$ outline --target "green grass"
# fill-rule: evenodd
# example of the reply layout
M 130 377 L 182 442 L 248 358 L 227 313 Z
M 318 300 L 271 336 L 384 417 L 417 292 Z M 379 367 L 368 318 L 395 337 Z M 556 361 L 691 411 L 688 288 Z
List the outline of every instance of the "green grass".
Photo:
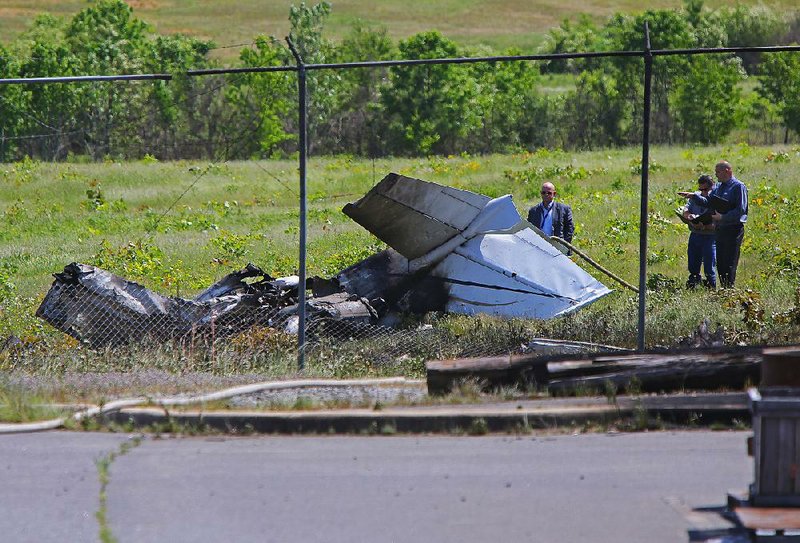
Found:
M 326 32 L 332 39 L 339 39 L 346 34 L 356 19 L 387 28 L 392 39 L 401 39 L 422 31 L 436 29 L 463 45 L 488 45 L 498 50 L 513 46 L 526 51 L 535 50 L 548 30 L 567 18 L 573 19 L 584 12 L 599 22 L 616 12 L 637 13 L 647 8 L 677 8 L 683 5 L 682 0 L 655 0 L 646 4 L 630 0 L 604 0 L 589 3 L 576 1 L 538 0 L 532 2 L 520 0 L 449 0 L 434 2 L 423 0 L 370 2 L 366 0 L 343 0 L 334 2 L 332 13 Z M 153 25 L 157 32 L 165 34 L 182 33 L 215 40 L 219 46 L 248 43 L 259 34 L 273 35 L 282 39 L 289 32 L 288 11 L 292 1 L 264 2 L 257 0 L 240 0 L 234 3 L 209 0 L 182 2 L 159 0 L 129 0 L 136 16 Z M 86 6 L 85 0 L 3 0 L 0 4 L 0 43 L 8 43 L 22 32 L 38 13 L 47 12 L 68 18 Z M 763 4 L 780 9 L 796 8 L 795 0 L 775 0 L 764 2 L 749 0 L 740 3 L 747 5 Z M 238 54 L 238 48 L 224 48 L 214 53 L 221 58 L 230 59 Z M 708 0 L 705 5 L 714 8 L 729 4 L 724 0 Z
M 12 387 L 0 383 L 0 422 L 7 423 L 23 423 L 54 419 L 65 415 L 66 411 L 50 405 L 51 400 L 40 394 L 32 393 L 19 387 Z
M 70 262 L 105 263 L 111 269 L 167 294 L 189 295 L 251 260 L 273 275 L 288 275 L 297 271 L 298 207 L 296 163 L 290 161 L 226 162 L 198 179 L 197 170 L 205 165 L 186 162 L 166 163 L 56 164 L 32 162 L 0 165 L 0 275 L 13 284 L 13 297 L 40 297 L 45 293 L 52 276 Z M 556 183 L 562 200 L 572 205 L 576 221 L 576 245 L 628 281 L 636 284 L 638 275 L 640 176 L 638 172 L 639 148 L 577 153 L 544 150 L 531 154 L 377 160 L 374 165 L 348 157 L 312 158 L 308 170 L 308 274 L 329 276 L 385 246 L 339 211 L 346 202 L 356 200 L 390 171 L 495 196 L 512 193 L 522 216 L 536 200 L 540 183 L 549 179 Z M 800 186 L 796 181 L 800 155 L 796 149 L 733 146 L 689 149 L 658 147 L 651 152 L 649 272 L 684 280 L 686 229 L 671 212 L 684 201 L 674 193 L 691 188 L 698 173 L 711 171 L 718 157 L 728 157 L 751 191 L 751 216 L 743 249 L 739 284 L 742 288 L 779 289 L 781 298 L 788 294 L 781 281 L 764 281 L 780 256 L 792 265 Z M 100 189 L 101 204 L 86 195 Z M 129 243 L 139 243 L 139 254 L 131 249 Z
M 108 501 L 107 489 L 110 482 L 110 469 L 114 461 L 120 456 L 128 453 L 132 449 L 139 446 L 142 440 L 141 436 L 137 436 L 130 441 L 122 443 L 118 450 L 112 452 L 100 458 L 95 461 L 100 485 L 99 498 L 99 508 L 95 513 L 95 517 L 98 523 L 100 540 L 104 543 L 115 543 L 119 540 L 114 536 L 108 521 L 107 501 Z
M 295 338 L 254 330 L 208 351 L 168 345 L 91 352 L 32 316 L 56 273 L 73 260 L 98 265 L 166 295 L 190 296 L 250 260 L 275 277 L 297 272 L 298 208 L 296 163 L 287 161 L 221 163 L 198 177 L 207 164 L 190 162 L 158 163 L 58 164 L 29 162 L 0 165 L 0 340 L 14 334 L 22 343 L 0 351 L 0 370 L 55 375 L 71 372 L 162 370 L 179 373 L 208 372 L 221 375 L 254 374 L 277 378 L 295 375 Z M 649 198 L 648 274 L 661 277 L 660 286 L 647 297 L 647 346 L 671 346 L 692 333 L 703 319 L 724 326 L 728 343 L 762 344 L 800 341 L 800 310 L 796 298 L 800 253 L 795 234 L 800 226 L 800 148 L 731 146 L 707 148 L 653 147 Z M 346 157 L 314 157 L 308 165 L 308 274 L 328 277 L 382 248 L 383 244 L 341 213 L 344 203 L 356 200 L 390 171 L 495 196 L 512 193 L 522 216 L 537 199 L 542 181 L 554 181 L 563 200 L 572 205 L 576 221 L 575 245 L 630 283 L 638 284 L 640 148 L 577 153 L 549 150 L 513 155 L 468 156 L 381 160 L 373 162 Z M 363 341 L 321 343 L 309 357 L 307 375 L 338 377 L 403 375 L 422 378 L 425 358 L 499 354 L 534 337 L 550 337 L 635 347 L 637 332 L 637 297 L 585 265 L 586 270 L 617 291 L 573 315 L 549 321 L 506 320 L 430 314 L 418 321 L 433 327 L 431 332 Z M 684 290 L 688 230 L 671 212 L 683 202 L 675 192 L 692 188 L 694 179 L 723 157 L 731 161 L 737 174 L 750 188 L 751 208 L 735 291 Z

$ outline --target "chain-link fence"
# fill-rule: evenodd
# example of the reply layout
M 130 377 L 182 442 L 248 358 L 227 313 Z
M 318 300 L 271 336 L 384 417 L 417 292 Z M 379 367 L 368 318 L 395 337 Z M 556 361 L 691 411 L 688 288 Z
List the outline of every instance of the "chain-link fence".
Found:
M 298 328 L 298 283 L 296 277 L 273 280 L 253 265 L 228 275 L 192 299 L 164 296 L 96 267 L 72 263 L 56 275 L 56 279 L 36 311 L 36 316 L 90 350 L 108 353 L 133 350 L 201 354 L 205 357 L 224 358 L 231 354 L 252 356 L 261 353 L 293 360 Z M 355 361 L 390 371 L 396 366 L 431 358 L 494 355 L 525 350 L 525 339 L 530 337 L 524 327 L 503 327 L 490 320 L 476 326 L 472 317 L 462 317 L 460 323 L 444 322 L 440 319 L 407 318 L 404 323 L 402 315 L 381 315 L 368 300 L 345 292 L 311 298 L 307 301 L 305 354 L 318 364 L 330 359 L 341 367 L 340 371 Z
M 234 358 L 250 357 L 251 363 L 238 366 L 261 370 L 270 363 L 290 367 L 300 348 L 320 373 L 338 374 L 354 364 L 385 368 L 400 368 L 430 358 L 490 355 L 520 351 L 542 328 L 536 323 L 490 321 L 479 317 L 450 318 L 439 315 L 402 315 L 389 325 L 369 301 L 347 296 L 333 301 L 303 300 L 305 273 L 294 283 L 267 278 L 208 289 L 192 299 L 159 294 L 120 277 L 112 277 L 101 265 L 134 271 L 134 277 L 156 277 L 168 285 L 165 260 L 131 251 L 124 256 L 138 266 L 121 266 L 120 253 L 113 250 L 87 251 L 81 233 L 62 244 L 62 253 L 43 255 L 37 262 L 40 274 L 34 281 L 40 290 L 24 300 L 9 290 L 2 298 L 3 356 L 13 358 L 13 367 L 29 367 L 36 356 L 57 356 L 76 348 L 88 348 L 113 361 L 115 352 L 150 351 L 176 359 L 201 357 L 212 362 L 202 368 L 220 370 L 215 361 L 226 359 L 225 368 L 235 367 Z M 126 101 L 126 92 L 105 90 L 83 126 L 63 122 L 56 133 L 16 140 L 2 135 L 3 146 L 14 144 L 30 150 L 38 145 L 55 160 L 71 160 L 72 166 L 59 172 L 65 183 L 75 182 L 87 195 L 78 202 L 63 196 L 64 202 L 94 213 L 82 224 L 62 215 L 37 233 L 41 238 L 62 236 L 63 230 L 86 231 L 86 237 L 123 239 L 140 227 L 143 238 L 162 241 L 166 251 L 183 249 L 194 241 L 180 232 L 218 232 L 221 226 L 247 232 L 248 209 L 300 199 L 301 212 L 285 211 L 284 215 L 301 226 L 288 226 L 265 214 L 254 221 L 253 230 L 281 229 L 286 236 L 281 244 L 274 244 L 267 234 L 247 242 L 271 242 L 270 250 L 248 256 L 284 263 L 282 270 L 295 272 L 297 246 L 302 247 L 300 269 L 305 269 L 306 195 L 304 174 L 297 189 L 292 181 L 295 164 L 287 161 L 277 172 L 252 160 L 249 175 L 270 184 L 243 188 L 235 175 L 218 172 L 232 159 L 253 156 L 267 135 L 256 113 L 259 101 L 257 80 L 245 89 L 231 85 L 246 72 L 240 69 L 227 78 L 224 70 L 194 72 L 180 82 L 180 104 L 207 103 L 201 110 L 188 107 L 169 124 L 162 121 L 175 113 L 159 105 L 159 86 L 174 77 L 140 76 L 141 80 L 156 79 L 160 82 L 130 82 L 138 76 L 118 76 L 130 85 L 155 85 L 148 99 L 136 104 L 123 119 L 113 116 L 113 104 Z M 82 171 L 76 156 L 97 160 L 106 157 L 143 157 L 142 168 L 157 155 L 169 160 L 213 156 L 209 165 L 189 166 L 176 162 L 175 167 L 190 171 L 180 186 L 160 187 L 164 193 L 116 199 L 104 192 L 104 181 Z M 666 51 L 648 49 L 640 51 L 455 59 L 404 60 L 335 65 L 309 65 L 302 68 L 319 73 L 419 65 L 517 62 L 610 56 L 651 61 L 653 56 L 731 53 L 748 50 L 764 52 L 798 50 L 793 47 Z M 213 237 L 217 257 L 206 254 L 183 263 L 184 269 L 205 266 L 213 259 L 219 270 L 245 257 L 240 245 L 248 234 L 238 233 Z M 328 228 L 334 236 L 355 231 L 331 216 L 343 199 L 363 194 L 337 194 L 339 186 L 321 187 L 311 198 L 332 200 L 311 226 L 319 233 Z M 33 210 L 22 198 L 4 213 L 10 237 L 46 214 L 57 215 L 57 208 L 40 205 Z M 357 250 L 322 268 L 330 275 L 376 251 L 366 234 L 354 244 Z M 75 253 L 97 257 L 92 263 L 102 267 L 67 266 L 41 302 L 42 278 L 59 268 Z M 644 183 L 641 259 L 647 254 L 647 192 L 648 158 L 645 151 L 640 166 Z M 37 165 L 23 164 L 7 175 L 23 194 Z M 69 83 L 102 86 L 116 79 L 51 78 L 36 85 Z M 235 203 L 207 199 L 215 184 L 223 184 L 240 200 Z M 59 243 L 41 244 L 34 239 L 17 260 L 24 262 L 28 254 L 59 247 Z M 248 105 L 228 115 L 222 97 L 228 92 Z M 281 72 L 282 78 L 301 69 L 296 66 L 253 68 L 252 73 Z M 634 330 L 628 306 L 627 319 L 618 334 L 605 337 L 608 343 Z M 108 177 L 145 177 L 139 170 L 116 173 L 110 167 Z M 376 173 L 373 159 L 371 172 L 359 172 L 373 185 L 384 172 Z M 640 310 L 644 310 L 644 270 L 640 270 Z M 311 260 L 321 252 L 336 253 L 336 249 L 309 247 Z M 301 172 L 305 169 L 305 147 L 313 147 L 313 140 L 300 146 Z M 304 143 L 306 134 L 302 118 L 294 128 Z M 302 116 L 307 97 L 300 88 L 298 113 Z M 644 107 L 644 148 L 648 146 L 647 112 Z M 327 168 L 357 168 L 345 160 L 343 164 L 328 163 Z M 182 278 L 196 291 L 200 277 Z M 25 320 L 35 314 L 50 326 Z M 183 371 L 199 367 L 193 362 L 176 368 Z M 4 84 L 29 84 L 24 80 L 2 80 Z M 59 334 L 73 338 L 78 343 L 58 340 Z M 134 207 L 133 219 L 123 213 Z M 86 137 L 65 139 L 80 132 Z M 205 82 L 186 86 L 206 76 Z M 151 268 L 161 265 L 163 274 Z

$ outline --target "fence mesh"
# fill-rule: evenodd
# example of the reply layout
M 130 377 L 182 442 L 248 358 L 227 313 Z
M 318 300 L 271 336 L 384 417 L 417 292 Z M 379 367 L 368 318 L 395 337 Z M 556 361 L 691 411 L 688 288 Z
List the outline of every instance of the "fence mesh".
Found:
M 51 325 L 42 332 L 45 344 L 63 353 L 82 349 L 105 361 L 105 369 L 124 370 L 130 366 L 130 357 L 154 360 L 174 359 L 167 366 L 181 371 L 203 369 L 214 371 L 266 370 L 271 364 L 291 368 L 297 357 L 297 285 L 290 280 L 262 278 L 254 282 L 244 282 L 264 273 L 252 266 L 228 275 L 192 299 L 164 296 L 96 267 L 71 263 L 60 273 L 36 310 L 35 316 Z M 476 318 L 464 317 L 455 324 L 441 315 L 395 317 L 391 326 L 386 326 L 366 299 L 344 293 L 308 299 L 305 350 L 306 358 L 315 371 L 327 374 L 346 374 L 355 368 L 365 372 L 421 369 L 421 362 L 428 359 L 492 355 L 520 351 L 527 336 L 525 328 L 505 322 L 505 327 L 475 326 Z M 40 352 L 8 342 L 2 349 L 16 357 L 19 367 L 26 367 L 26 358 L 36 360 Z M 53 339 L 63 334 L 76 340 L 65 342 Z M 207 362 L 198 367 L 196 357 Z
M 295 74 L 277 74 L 212 76 L 157 82 L 81 84 L 88 107 L 51 118 L 35 118 L 23 103 L 8 105 L 10 115 L 27 120 L 12 132 L 0 132 L 0 156 L 11 163 L 0 178 L 13 194 L 0 216 L 1 240 L 10 242 L 0 248 L 0 362 L 11 368 L 64 370 L 53 359 L 68 358 L 76 369 L 96 368 L 81 359 L 87 351 L 123 370 L 136 358 L 182 371 L 293 368 L 297 358 L 296 301 L 290 290 L 249 284 L 234 293 L 186 299 L 178 292 L 198 290 L 204 280 L 249 260 L 266 263 L 279 274 L 296 273 L 299 241 L 295 160 L 248 160 L 252 157 L 291 156 L 297 151 Z M 506 141 L 503 128 L 486 126 L 488 114 L 470 139 L 444 139 L 433 149 L 421 146 L 425 137 L 406 142 L 411 148 L 388 148 L 392 128 L 408 126 L 379 112 L 376 81 L 385 77 L 387 67 L 338 74 L 370 74 L 370 79 L 352 82 L 350 107 L 337 116 L 325 111 L 323 78 L 310 97 L 309 146 L 312 153 L 343 153 L 309 165 L 309 262 L 312 272 L 329 276 L 385 248 L 341 214 L 342 204 L 360 197 L 396 164 L 388 156 L 397 149 L 421 158 L 405 160 L 402 167 L 409 174 L 455 184 L 473 175 L 476 191 L 497 196 L 513 190 L 522 202 L 537 199 L 539 183 L 556 178 L 565 197 L 582 180 L 604 178 L 633 210 L 634 196 L 625 194 L 626 172 L 608 172 L 605 165 L 575 167 L 568 152 L 547 150 L 566 142 L 560 131 L 547 140 L 535 139 L 541 119 L 522 114 L 519 125 Z M 493 355 L 517 351 L 540 330 L 534 322 L 488 322 L 481 317 L 405 316 L 388 327 L 357 300 L 341 300 L 338 307 L 309 307 L 306 356 L 323 373 L 347 373 L 344 360 L 363 364 L 365 371 L 411 363 L 418 372 L 424 359 Z M 81 268 L 45 295 L 44 277 L 76 259 L 113 270 L 132 270 L 127 276 L 176 292 L 174 296 L 160 295 L 139 285 L 115 289 L 113 280 L 88 286 L 80 283 Z M 530 164 L 524 152 L 512 168 L 485 158 L 451 162 L 446 153 L 482 153 L 541 146 L 552 159 L 545 167 Z M 607 248 L 602 240 L 586 239 L 609 257 L 635 252 L 635 214 L 603 223 L 614 236 Z M 621 344 L 630 341 L 634 314 L 626 301 L 618 313 L 599 321 L 586 338 Z M 551 114 L 563 130 L 583 132 L 604 113 L 577 108 L 571 121 Z M 397 82 L 411 88 L 435 88 L 429 66 L 398 72 Z M 270 125 L 270 107 L 277 96 L 282 97 L 283 124 Z M 605 207 L 588 205 L 581 211 L 588 222 Z M 25 86 L 32 99 L 46 90 L 63 86 Z M 560 337 L 576 337 L 580 327 L 565 323 Z M 586 135 L 588 146 L 610 144 L 596 133 Z M 431 113 L 454 112 L 446 100 L 431 107 Z M 638 149 L 630 149 L 631 169 L 641 168 Z M 615 263 L 634 277 L 633 258 Z M 531 107 L 551 103 L 531 94 Z M 102 160 L 109 167 L 101 173 L 91 167 Z M 493 132 L 498 146 L 484 146 Z M 626 141 L 640 141 L 641 135 L 633 132 Z M 457 110 L 453 127 L 463 120 Z

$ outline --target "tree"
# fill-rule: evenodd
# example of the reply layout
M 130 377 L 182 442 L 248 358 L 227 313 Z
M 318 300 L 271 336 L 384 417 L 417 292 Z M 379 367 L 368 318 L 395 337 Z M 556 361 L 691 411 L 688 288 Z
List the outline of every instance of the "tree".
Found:
M 25 108 L 21 85 L 0 85 L 0 161 L 6 162 L 14 158 L 17 140 L 11 139 L 20 134 L 22 119 L 21 113 Z M 0 77 L 11 78 L 19 76 L 19 67 L 15 59 L 8 50 L 0 44 Z
M 381 94 L 381 103 L 390 119 L 389 129 L 392 149 L 408 154 L 452 153 L 456 151 L 458 140 L 480 126 L 479 109 L 476 103 L 476 82 L 470 75 L 469 68 L 447 64 L 448 65 L 399 66 L 390 68 L 389 85 L 383 88 Z M 417 34 L 399 43 L 400 56 L 405 59 L 416 59 L 456 57 L 460 55 L 456 44 L 436 31 Z
M 335 102 L 325 130 L 318 134 L 327 152 L 348 152 L 375 157 L 384 152 L 386 126 L 385 115 L 379 104 L 379 90 L 388 78 L 388 68 L 372 68 L 370 69 L 351 69 L 342 71 L 335 92 Z M 358 20 L 333 53 L 335 62 L 353 62 L 386 60 L 392 58 L 396 51 L 385 27 L 373 28 Z
M 94 4 L 75 15 L 66 28 L 66 39 L 71 50 L 81 61 L 80 72 L 87 75 L 139 73 L 143 71 L 147 39 L 148 25 L 134 17 L 131 8 L 121 0 L 100 0 Z M 86 150 L 95 158 L 103 157 L 116 151 L 122 150 L 136 138 L 138 122 L 143 122 L 137 111 L 144 107 L 144 96 L 141 85 L 120 85 L 109 82 L 81 86 L 83 116 L 78 120 L 87 131 L 85 140 Z
M 537 90 L 540 76 L 538 66 L 529 62 L 494 62 L 472 64 L 473 77 L 476 81 L 476 102 L 481 125 L 473 132 L 468 146 L 470 151 L 489 152 L 498 152 L 521 147 L 542 145 L 543 141 L 536 136 L 537 130 L 530 130 L 531 120 L 527 117 L 536 109 L 542 107 L 543 101 Z M 510 50 L 502 53 L 509 56 L 521 54 L 516 50 Z M 541 127 L 537 127 L 540 133 L 544 133 Z
M 716 11 L 710 11 L 704 7 L 704 0 L 685 0 L 684 5 L 685 17 L 693 30 L 695 43 L 695 47 L 706 48 L 713 48 L 726 46 L 728 42 L 728 36 L 725 30 L 725 25 L 724 16 Z
M 76 123 L 76 117 L 80 109 L 80 90 L 76 85 L 62 84 L 26 85 L 21 88 L 25 103 L 25 109 L 21 121 L 21 132 L 29 138 L 22 142 L 25 153 L 31 156 L 38 156 L 48 160 L 56 160 L 65 158 L 75 137 L 80 135 L 80 128 Z M 48 15 L 36 18 L 31 28 L 22 36 L 17 45 L 23 58 L 19 68 L 20 77 L 46 77 L 78 75 L 82 66 L 80 60 L 72 51 L 64 37 L 63 22 Z
M 327 63 L 333 56 L 333 45 L 323 36 L 325 24 L 331 13 L 331 5 L 324 1 L 309 7 L 302 1 L 299 6 L 291 5 L 289 13 L 290 30 L 289 37 L 295 45 L 305 64 Z M 308 73 L 307 78 L 309 132 L 314 135 L 306 142 L 311 153 L 320 136 L 325 133 L 336 105 L 341 76 L 340 72 L 329 70 L 317 70 Z M 294 64 L 294 57 L 288 57 L 286 62 Z
M 615 45 L 612 49 L 625 50 L 641 50 L 644 45 L 644 27 L 647 22 L 650 32 L 652 49 L 673 49 L 688 48 L 696 45 L 693 29 L 684 15 L 676 10 L 649 10 L 639 16 L 633 17 L 617 14 L 607 29 Z M 655 142 L 673 142 L 674 119 L 670 107 L 670 95 L 674 91 L 676 83 L 688 69 L 688 58 L 684 56 L 655 57 L 653 62 L 651 139 Z M 627 136 L 628 142 L 634 142 L 640 138 L 642 128 L 638 120 L 642 118 L 644 65 L 640 59 L 616 58 L 610 62 L 615 66 L 614 74 L 620 99 L 628 100 L 634 122 L 630 126 L 630 131 Z
M 296 95 L 295 85 L 296 78 L 284 72 L 265 72 L 263 73 L 248 73 L 230 78 L 231 84 L 226 92 L 227 101 L 236 108 L 236 119 L 232 122 L 239 127 L 239 134 L 246 133 L 253 134 L 253 138 L 243 138 L 241 142 L 242 148 L 241 152 L 245 155 L 273 156 L 281 153 L 281 144 L 295 139 L 286 128 L 288 113 L 294 111 L 292 98 Z M 285 52 L 273 38 L 261 36 L 255 40 L 254 48 L 244 49 L 240 55 L 241 65 L 266 67 L 284 65 Z M 248 139 L 252 143 L 248 147 Z
M 791 130 L 800 135 L 800 55 L 792 52 L 780 52 L 767 55 L 761 66 L 758 91 L 761 95 L 772 101 L 778 108 L 784 124 L 786 131 L 784 140 L 788 141 L 788 131 Z
M 172 81 L 155 81 L 143 88 L 148 107 L 141 114 L 148 122 L 139 123 L 139 140 L 148 142 L 147 152 L 163 159 L 183 157 L 213 156 L 218 135 L 224 132 L 220 118 L 219 107 L 222 101 L 218 93 L 214 92 L 213 79 L 186 77 L 180 75 L 192 69 L 201 69 L 209 66 L 208 54 L 213 46 L 212 42 L 181 35 L 159 36 L 147 42 L 144 54 L 144 69 L 151 73 L 173 73 Z
M 719 142 L 736 127 L 741 98 L 741 93 L 737 85 L 742 80 L 744 73 L 739 58 L 721 59 L 715 56 L 699 55 L 691 58 L 689 70 L 683 78 L 679 79 L 674 98 L 675 107 L 685 141 L 709 144 Z
M 596 148 L 623 143 L 627 127 L 631 120 L 631 108 L 628 102 L 620 99 L 617 79 L 598 70 L 583 73 L 579 76 L 575 90 L 566 97 L 564 105 L 564 121 L 568 144 L 581 148 Z
M 559 27 L 549 30 L 541 50 L 549 54 L 557 54 L 607 50 L 608 45 L 605 34 L 600 31 L 588 15 L 582 13 L 578 18 L 577 22 L 573 23 L 568 19 L 563 20 Z M 585 70 L 596 68 L 602 61 L 590 59 L 554 59 L 547 62 L 542 69 L 542 73 L 572 73 L 577 74 Z
M 747 6 L 738 4 L 733 7 L 722 8 L 719 13 L 719 21 L 727 36 L 727 45 L 731 47 L 747 46 L 748 47 L 774 45 L 779 43 L 782 37 L 788 33 L 789 27 L 787 19 L 782 15 L 765 6 Z M 748 73 L 752 74 L 757 71 L 757 67 L 761 60 L 759 53 L 742 53 L 743 64 Z

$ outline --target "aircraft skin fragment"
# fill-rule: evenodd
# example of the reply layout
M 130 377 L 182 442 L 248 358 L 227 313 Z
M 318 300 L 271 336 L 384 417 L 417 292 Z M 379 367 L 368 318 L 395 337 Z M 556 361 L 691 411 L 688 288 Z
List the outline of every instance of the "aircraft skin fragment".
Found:
M 389 245 L 409 260 L 422 256 L 444 243 L 465 229 L 486 205 L 490 199 L 485 196 L 391 173 L 357 202 L 345 205 L 343 212 Z
M 445 309 L 451 312 L 467 314 L 486 313 L 499 316 L 547 319 L 574 311 L 612 292 L 555 247 L 540 233 L 520 217 L 510 195 L 493 199 L 465 196 L 468 191 L 458 191 L 458 202 L 448 201 L 440 217 L 438 209 L 424 198 L 429 193 L 432 200 L 439 201 L 444 192 L 435 184 L 391 174 L 358 202 L 359 223 L 409 259 L 407 276 L 414 274 L 439 281 L 427 282 L 440 285 L 446 295 Z M 439 245 L 430 247 L 434 238 L 416 235 L 420 232 L 430 232 L 428 225 L 444 224 L 443 219 L 451 220 L 453 210 L 460 207 L 471 220 L 452 236 L 439 229 Z M 389 230 L 379 216 L 384 209 L 381 205 L 371 206 L 378 201 L 385 190 L 395 198 L 402 194 L 402 205 L 395 209 L 402 217 Z M 401 249 L 392 244 L 399 236 L 403 240 Z M 474 207 L 482 202 L 482 208 L 475 214 Z M 400 187 L 406 184 L 411 188 L 403 192 Z M 424 288 L 419 295 L 425 295 Z

